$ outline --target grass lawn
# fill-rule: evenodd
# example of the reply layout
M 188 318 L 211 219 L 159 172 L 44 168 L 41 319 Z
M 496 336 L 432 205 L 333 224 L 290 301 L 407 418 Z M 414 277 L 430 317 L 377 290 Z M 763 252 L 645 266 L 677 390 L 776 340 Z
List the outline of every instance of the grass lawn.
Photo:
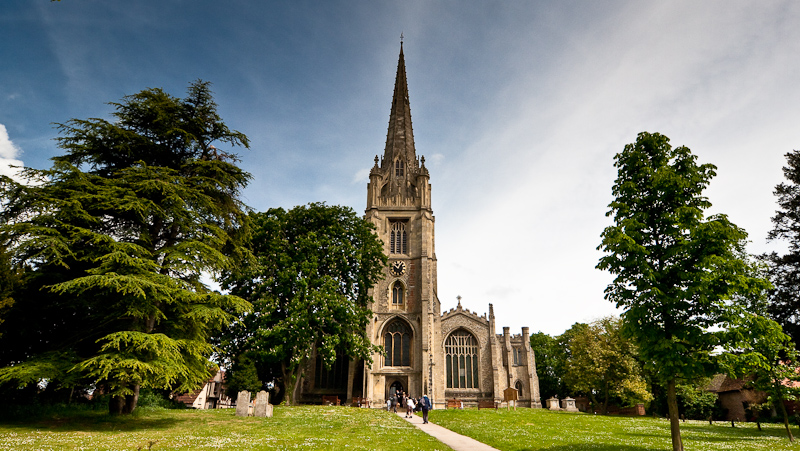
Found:
M 138 409 L 132 417 L 112 417 L 102 412 L 86 411 L 71 411 L 60 414 L 49 414 L 39 419 L 28 421 L 0 421 L 0 449 L 27 450 L 207 450 L 215 449 L 244 450 L 316 449 L 325 450 L 355 449 L 370 450 L 449 450 L 444 445 L 393 414 L 379 410 L 344 407 L 328 407 L 314 406 L 286 407 L 276 406 L 272 419 L 235 417 L 232 409 L 204 411 L 152 409 Z
M 521 408 L 515 411 L 483 409 L 447 410 L 435 410 L 430 413 L 430 421 L 504 451 L 541 450 L 556 451 L 579 450 L 630 451 L 659 450 L 671 450 L 669 424 L 666 419 L 654 419 L 650 417 L 625 417 L 592 415 Z M 800 450 L 800 444 L 790 444 L 782 424 L 762 424 L 763 432 L 758 431 L 755 423 L 737 423 L 736 428 L 731 428 L 730 423 L 717 422 L 713 425 L 700 421 L 685 421 L 680 426 L 685 450 L 705 451 L 726 450 Z M 798 427 L 793 427 L 793 434 L 797 435 Z

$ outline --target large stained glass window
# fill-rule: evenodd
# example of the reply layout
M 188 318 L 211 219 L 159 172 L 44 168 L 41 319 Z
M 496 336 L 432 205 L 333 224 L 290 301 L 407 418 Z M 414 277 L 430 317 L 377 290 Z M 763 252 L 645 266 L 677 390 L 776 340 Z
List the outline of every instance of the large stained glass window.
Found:
M 473 335 L 465 331 L 461 330 L 455 332 L 448 337 L 445 343 L 445 355 L 447 388 L 479 388 L 478 369 L 478 344 Z

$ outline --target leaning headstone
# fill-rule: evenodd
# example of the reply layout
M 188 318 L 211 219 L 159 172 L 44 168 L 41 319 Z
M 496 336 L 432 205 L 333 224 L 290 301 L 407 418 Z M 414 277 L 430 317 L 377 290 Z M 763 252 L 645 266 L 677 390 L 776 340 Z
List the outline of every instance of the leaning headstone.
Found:
M 247 391 L 240 391 L 237 396 L 236 409 L 235 416 L 245 416 L 245 417 L 249 415 L 250 397 L 250 393 Z
M 575 399 L 568 397 L 563 400 L 562 401 L 562 406 L 565 411 L 570 412 L 578 412 L 579 410 L 576 405 L 575 400 Z
M 553 397 L 549 399 L 548 398 L 547 403 L 549 410 L 560 410 L 559 406 L 559 402 L 558 398 L 554 397 Z
M 268 397 L 269 397 L 267 392 L 262 390 L 257 394 L 255 402 L 254 411 L 254 417 L 267 417 Z

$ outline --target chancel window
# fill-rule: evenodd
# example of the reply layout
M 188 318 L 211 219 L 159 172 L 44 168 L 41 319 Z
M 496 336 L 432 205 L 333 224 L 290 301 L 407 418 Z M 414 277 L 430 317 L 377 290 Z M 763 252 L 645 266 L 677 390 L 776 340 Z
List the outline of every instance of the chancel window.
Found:
M 348 377 L 349 365 L 349 359 L 342 353 L 336 355 L 336 360 L 330 368 L 326 368 L 320 355 L 316 355 L 315 382 L 315 387 L 319 389 L 342 389 L 346 390 Z
M 402 307 L 404 304 L 404 288 L 401 282 L 398 281 L 393 284 L 392 289 L 392 307 Z
M 395 254 L 408 254 L 407 235 L 405 226 L 405 222 L 399 221 L 394 221 L 391 223 L 390 242 L 390 253 Z
M 410 366 L 412 331 L 406 322 L 398 319 L 389 324 L 385 330 L 384 335 L 384 343 L 385 353 L 384 366 Z
M 455 332 L 448 337 L 445 343 L 445 355 L 447 388 L 479 388 L 478 369 L 478 344 L 474 336 L 464 330 Z
M 403 177 L 404 175 L 404 165 L 402 159 L 397 159 L 395 162 L 395 176 L 398 177 Z

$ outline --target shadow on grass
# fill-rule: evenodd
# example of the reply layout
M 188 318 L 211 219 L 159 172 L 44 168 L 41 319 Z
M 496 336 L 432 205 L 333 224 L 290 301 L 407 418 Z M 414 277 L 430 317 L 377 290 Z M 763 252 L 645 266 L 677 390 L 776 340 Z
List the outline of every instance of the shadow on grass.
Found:
M 661 448 L 650 448 L 642 446 L 623 445 L 615 444 L 605 444 L 603 445 L 592 445 L 590 450 L 595 451 L 595 450 L 604 451 L 648 451 L 661 450 Z M 586 445 L 579 445 L 573 444 L 571 445 L 560 445 L 543 448 L 539 448 L 535 449 L 531 448 L 523 448 L 518 451 L 574 451 Z
M 37 430 L 46 429 L 51 431 L 70 432 L 106 432 L 110 430 L 127 432 L 145 429 L 169 429 L 187 421 L 192 421 L 188 418 L 162 417 L 154 418 L 150 415 L 143 417 L 139 415 L 114 416 L 101 412 L 87 412 L 68 414 L 53 414 L 24 418 L 0 418 L 0 425 L 21 430 Z

